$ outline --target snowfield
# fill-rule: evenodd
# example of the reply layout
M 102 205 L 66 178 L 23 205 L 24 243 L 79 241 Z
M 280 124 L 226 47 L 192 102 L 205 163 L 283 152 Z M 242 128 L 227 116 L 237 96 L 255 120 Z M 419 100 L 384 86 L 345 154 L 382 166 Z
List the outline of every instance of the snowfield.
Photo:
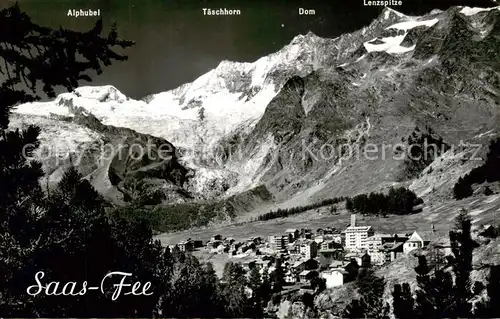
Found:
M 439 20 L 440 19 L 432 19 L 432 20 L 412 21 L 407 21 L 395 24 L 387 28 L 388 29 L 396 29 L 408 31 L 408 30 L 421 26 L 431 27 L 436 24 Z
M 400 46 L 406 36 L 406 32 L 404 35 L 400 35 L 393 37 L 388 37 L 379 39 L 384 43 L 376 44 L 370 43 L 378 39 L 374 39 L 364 43 L 365 49 L 369 52 L 382 52 L 384 51 L 391 54 L 400 54 L 409 52 L 415 49 L 415 46 L 409 47 Z
M 224 167 L 199 159 L 212 155 L 221 142 L 236 133 L 249 133 L 265 112 L 267 106 L 281 88 L 286 79 L 274 78 L 273 72 L 277 70 L 305 76 L 313 70 L 319 57 L 314 45 L 331 40 L 318 37 L 312 34 L 299 35 L 278 52 L 263 57 L 252 63 L 246 63 L 223 61 L 214 69 L 191 82 L 169 91 L 151 95 L 141 100 L 130 99 L 112 85 L 80 87 L 69 93 L 60 94 L 54 101 L 21 104 L 12 110 L 15 114 L 27 116 L 34 115 L 38 118 L 74 117 L 76 114 L 93 115 L 104 125 L 128 128 L 140 133 L 164 138 L 183 152 L 182 161 L 185 166 L 196 172 L 191 181 L 195 190 L 203 192 L 207 185 L 226 183 L 234 186 L 234 193 L 256 186 L 257 171 L 268 154 L 274 147 L 274 142 L 269 138 L 260 145 L 253 157 L 228 162 Z M 59 128 L 56 121 L 39 120 L 42 131 L 50 131 L 52 137 L 45 139 L 46 144 L 68 144 L 67 140 L 75 140 L 67 133 L 72 131 Z M 88 133 L 75 129 L 75 138 Z M 90 139 L 99 139 L 96 135 Z
M 391 37 L 376 38 L 364 43 L 365 49 L 369 52 L 386 52 L 390 54 L 403 54 L 414 50 L 416 46 L 409 47 L 401 46 L 401 44 L 407 35 L 409 30 L 422 26 L 431 27 L 440 21 L 437 18 L 429 20 L 419 20 L 405 16 L 404 16 L 408 21 L 399 22 L 386 28 L 387 30 L 392 29 L 401 30 L 405 31 L 404 34 L 399 35 Z M 376 40 L 383 43 L 377 43 L 375 44 L 371 42 L 376 41 Z M 387 15 L 392 11 L 387 10 L 385 13 Z
M 61 94 L 53 101 L 22 104 L 16 107 L 14 113 L 44 116 L 58 115 L 63 116 L 73 116 L 76 111 L 91 113 L 100 120 L 103 124 L 129 128 L 141 133 L 154 135 L 168 140 L 178 147 L 191 148 L 200 143 L 211 145 L 235 131 L 256 123 L 264 113 L 266 107 L 280 89 L 269 75 L 273 70 L 286 68 L 305 74 L 310 72 L 315 57 L 312 49 L 313 43 L 306 43 L 311 39 L 318 41 L 325 40 L 318 37 L 299 35 L 288 45 L 276 53 L 263 57 L 252 63 L 244 63 L 223 61 L 214 69 L 201 76 L 191 83 L 184 84 L 175 89 L 150 96 L 147 101 L 130 99 L 113 86 L 88 86 L 77 88 L 74 92 Z M 198 115 L 203 107 L 205 118 L 202 122 Z M 301 63 L 296 62 L 303 57 L 307 59 Z

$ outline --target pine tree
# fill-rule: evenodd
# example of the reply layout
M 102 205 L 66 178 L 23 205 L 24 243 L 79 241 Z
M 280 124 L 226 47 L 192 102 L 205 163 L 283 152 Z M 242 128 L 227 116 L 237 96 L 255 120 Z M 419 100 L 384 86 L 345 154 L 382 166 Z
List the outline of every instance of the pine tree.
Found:
M 232 263 L 227 263 L 225 266 L 223 276 L 224 286 L 221 293 L 225 307 L 225 312 L 232 317 L 247 317 L 252 312 L 252 308 L 246 294 L 245 289 L 247 282 L 244 269 L 240 264 Z
M 414 307 L 414 302 L 412 294 L 411 289 L 408 283 L 404 283 L 403 285 L 397 284 L 394 287 L 393 294 L 393 311 L 395 318 L 402 319 L 407 319 L 416 318 L 413 311 Z
M 285 283 L 285 276 L 284 271 L 282 265 L 282 261 L 279 257 L 277 260 L 276 258 L 275 269 L 271 275 L 273 287 L 273 292 L 276 293 L 281 292 Z
M 418 289 L 416 291 L 416 299 L 414 304 L 415 314 L 416 318 L 446 318 L 455 316 L 456 310 L 454 297 L 455 295 L 455 288 L 453 285 L 453 281 L 450 273 L 442 270 L 437 270 L 433 276 L 430 275 L 430 271 L 424 256 L 419 256 L 419 264 L 415 269 L 417 276 Z
M 250 270 L 248 285 L 252 292 L 251 305 L 255 312 L 253 316 L 258 317 L 261 315 L 263 302 L 262 297 L 261 291 L 263 282 L 262 282 L 260 273 L 257 267 L 253 266 Z
M 361 303 L 359 299 L 353 299 L 351 303 L 347 305 L 347 306 L 344 310 L 342 316 L 344 318 L 354 318 L 358 319 L 367 317 L 365 315 L 366 307 Z
M 204 107 L 201 107 L 198 111 L 198 118 L 200 122 L 203 122 L 205 119 L 205 111 Z
M 303 294 L 301 300 L 305 308 L 305 310 L 304 308 L 305 313 L 310 313 L 314 316 L 312 317 L 317 317 L 317 311 L 314 302 L 314 296 L 311 294 L 307 292 Z
M 418 287 L 416 291 L 415 310 L 415 314 L 417 318 L 435 318 L 435 311 L 434 306 L 435 302 L 432 295 L 430 293 L 431 289 L 430 270 L 427 263 L 425 256 L 418 256 L 418 266 L 414 268 L 418 276 L 416 276 Z
M 477 308 L 475 312 L 475 317 L 480 318 L 500 318 L 500 266 L 496 265 L 490 269 L 490 273 L 488 277 L 488 282 L 486 286 L 487 296 L 487 300 L 477 305 Z
M 271 282 L 269 277 L 268 270 L 269 269 L 265 268 L 264 269 L 261 276 L 262 282 L 259 292 L 260 295 L 262 308 L 265 308 L 271 299 L 272 293 L 272 289 Z
M 464 177 L 460 177 L 457 182 L 454 186 L 453 190 L 454 196 L 454 198 L 458 200 L 469 197 L 473 194 L 473 190 L 472 189 L 471 184 L 469 181 L 469 175 L 465 175 Z
M 351 198 L 347 198 L 346 201 L 346 210 L 348 210 L 350 212 L 354 212 L 354 207 L 353 200 Z
M 16 105 L 41 99 L 37 90 L 40 86 L 48 97 L 55 97 L 54 87 L 62 86 L 69 90 L 74 89 L 81 80 L 91 80 L 87 72 L 94 71 L 100 74 L 103 66 L 109 66 L 112 61 L 122 61 L 127 58 L 113 51 L 113 46 L 124 48 L 131 46 L 132 42 L 118 40 L 115 27 L 107 37 L 101 37 L 102 20 L 89 32 L 74 32 L 62 29 L 54 30 L 36 25 L 16 6 L 0 10 L 0 40 L 0 72 L 8 79 L 0 84 L 0 189 L 2 196 L 0 203 L 0 284 L 0 317 L 63 316 L 90 316 L 92 310 L 81 306 L 95 302 L 95 310 L 104 302 L 101 297 L 74 298 L 71 302 L 60 302 L 60 298 L 33 297 L 26 294 L 26 287 L 33 285 L 35 271 L 46 271 L 47 276 L 74 276 L 76 281 L 84 272 L 78 272 L 86 263 L 79 263 L 84 252 L 89 260 L 96 260 L 104 256 L 105 251 L 110 247 L 109 232 L 99 206 L 103 203 L 87 184 L 77 184 L 75 171 L 67 172 L 59 186 L 60 192 L 56 195 L 62 202 L 48 201 L 39 184 L 39 179 L 43 174 L 40 163 L 29 160 L 38 146 L 39 127 L 31 126 L 23 130 L 8 130 L 10 110 Z M 105 268 L 112 262 L 108 257 L 91 264 L 88 273 L 91 277 Z M 85 249 L 100 241 L 101 253 Z M 111 309 L 107 307 L 99 313 L 104 314 Z M 23 84 L 28 90 L 20 89 Z M 76 191 L 75 186 L 83 187 Z M 73 205 L 76 209 L 68 210 Z
M 354 300 L 349 304 L 344 313 L 345 318 L 358 318 L 362 317 L 373 318 L 388 318 L 388 306 L 381 297 L 384 293 L 385 287 L 385 281 L 383 278 L 377 277 L 371 269 L 362 269 L 359 274 L 356 280 L 356 286 L 361 297 L 359 300 Z
M 199 305 L 201 310 L 199 312 L 201 316 L 206 317 L 213 317 L 222 315 L 223 307 L 221 301 L 219 297 L 219 282 L 212 263 L 207 263 L 203 269 L 203 274 L 202 276 L 200 293 L 201 304 Z
M 436 314 L 441 318 L 445 318 L 456 317 L 458 312 L 457 311 L 458 309 L 456 300 L 456 296 L 457 289 L 453 282 L 452 273 L 442 270 L 437 270 L 434 275 L 431 279 L 431 288 L 429 293 L 432 295 L 432 300 L 434 300 L 434 306 Z
M 461 317 L 466 317 L 471 315 L 472 308 L 469 301 L 472 296 L 472 284 L 470 280 L 470 274 L 472 270 L 472 260 L 473 250 L 475 247 L 475 243 L 472 239 L 471 234 L 471 219 L 466 210 L 462 209 L 457 217 L 455 221 L 456 225 L 454 230 L 449 233 L 450 241 L 454 258 L 453 269 L 455 276 L 456 295 L 455 299 L 457 310 L 457 315 Z
M 430 271 L 424 256 L 419 256 L 419 266 L 415 269 L 417 273 L 417 281 L 419 288 L 416 292 L 415 312 L 418 317 L 438 317 L 442 318 L 455 317 L 470 317 L 473 315 L 470 301 L 473 296 L 473 289 L 470 279 L 470 274 L 472 270 L 472 253 L 477 244 L 472 240 L 471 233 L 471 221 L 466 211 L 462 210 L 456 219 L 455 229 L 450 232 L 450 240 L 454 257 L 452 261 L 452 269 L 456 279 L 454 281 L 451 273 L 445 270 L 437 269 L 431 278 Z

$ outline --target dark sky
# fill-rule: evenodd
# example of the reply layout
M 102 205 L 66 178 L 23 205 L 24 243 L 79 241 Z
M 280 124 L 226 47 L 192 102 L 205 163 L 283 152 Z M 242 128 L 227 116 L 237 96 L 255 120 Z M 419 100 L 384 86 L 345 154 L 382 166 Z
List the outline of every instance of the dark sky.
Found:
M 383 7 L 363 7 L 363 0 L 161 0 L 19 0 L 21 8 L 27 12 L 36 23 L 56 27 L 60 26 L 80 30 L 88 29 L 94 24 L 96 18 L 77 18 L 67 17 L 67 9 L 101 9 L 104 25 L 109 27 L 113 22 L 117 22 L 119 32 L 123 38 L 136 41 L 136 46 L 127 50 L 129 60 L 106 69 L 103 75 L 95 79 L 94 84 L 112 84 L 127 95 L 136 98 L 174 88 L 184 83 L 189 82 L 218 65 L 221 60 L 243 61 L 252 62 L 260 57 L 276 51 L 291 41 L 294 36 L 312 31 L 319 36 L 328 37 L 336 37 L 344 33 L 353 31 L 367 25 L 382 11 Z M 446 9 L 453 5 L 484 6 L 491 6 L 495 3 L 487 0 L 478 1 L 403 0 L 404 5 L 395 9 L 406 14 L 417 15 L 428 12 L 435 8 Z M 241 16 L 203 16 L 202 11 L 204 7 L 211 8 L 241 9 Z M 316 10 L 316 16 L 298 16 L 298 7 Z M 1 0 L 0 7 L 7 5 L 11 0 Z

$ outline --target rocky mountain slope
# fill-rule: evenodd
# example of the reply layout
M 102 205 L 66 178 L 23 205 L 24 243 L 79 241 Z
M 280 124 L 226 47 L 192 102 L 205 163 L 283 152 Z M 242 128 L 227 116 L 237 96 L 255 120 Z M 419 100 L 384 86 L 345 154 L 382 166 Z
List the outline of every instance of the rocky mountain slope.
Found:
M 53 101 L 20 105 L 15 111 L 13 128 L 36 122 L 42 127 L 42 151 L 49 153 L 42 160 L 50 182 L 56 181 L 64 167 L 80 159 L 76 164 L 95 186 L 113 202 L 123 204 L 139 198 L 157 204 L 229 197 L 264 184 L 274 197 L 272 205 L 289 206 L 301 205 L 331 197 L 385 189 L 396 184 L 407 185 L 425 198 L 449 198 L 451 188 L 458 178 L 482 162 L 471 159 L 477 145 L 484 145 L 478 155 L 486 153 L 488 142 L 499 134 L 500 72 L 500 8 L 485 9 L 454 7 L 446 11 L 434 11 L 422 17 L 409 17 L 388 8 L 367 27 L 334 39 L 323 39 L 311 33 L 297 36 L 282 50 L 251 63 L 223 62 L 216 68 L 192 82 L 170 91 L 149 96 L 140 101 L 129 99 L 113 87 L 83 87 L 61 95 Z M 425 150 L 425 158 L 412 159 L 407 156 L 413 149 L 412 145 Z M 138 155 L 136 150 L 146 148 L 158 156 Z M 438 147 L 427 153 L 426 140 Z M 110 148 L 111 156 L 103 156 L 103 145 Z

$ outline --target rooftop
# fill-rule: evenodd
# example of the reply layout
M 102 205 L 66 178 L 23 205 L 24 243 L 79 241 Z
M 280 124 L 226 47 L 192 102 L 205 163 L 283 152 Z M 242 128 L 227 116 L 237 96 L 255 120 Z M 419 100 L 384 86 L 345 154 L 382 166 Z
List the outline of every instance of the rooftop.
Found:
M 348 273 L 345 269 L 341 268 L 337 268 L 335 269 L 331 269 L 328 271 L 327 272 L 331 273 L 338 272 L 344 275 L 348 274 Z
M 371 229 L 373 227 L 371 226 L 350 226 L 345 230 L 350 231 L 367 231 Z
M 401 242 L 397 243 L 387 243 L 383 245 L 383 248 L 389 250 L 396 250 L 402 246 L 404 244 Z

